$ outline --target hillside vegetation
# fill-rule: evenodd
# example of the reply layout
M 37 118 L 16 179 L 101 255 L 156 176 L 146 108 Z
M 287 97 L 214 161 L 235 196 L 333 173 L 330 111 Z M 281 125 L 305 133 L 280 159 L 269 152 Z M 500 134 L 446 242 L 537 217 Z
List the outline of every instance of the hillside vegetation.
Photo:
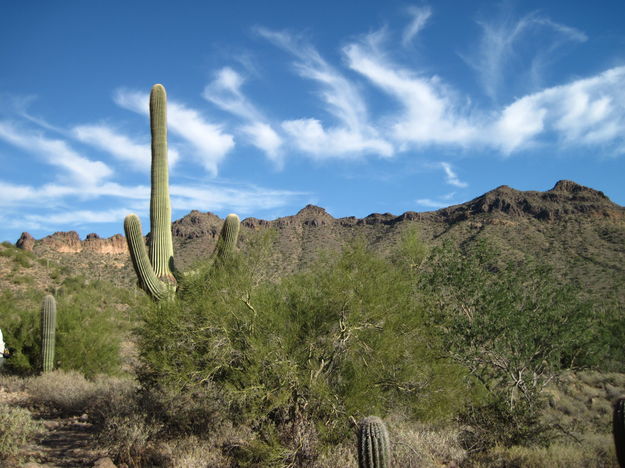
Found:
M 135 289 L 119 288 L 104 280 L 70 276 L 46 288 L 58 298 L 57 372 L 37 377 L 38 312 L 44 291 L 32 287 L 19 293 L 5 292 L 0 303 L 0 319 L 13 355 L 4 370 L 33 377 L 1 380 L 7 388 L 21 389 L 30 395 L 25 404 L 35 416 L 39 404 L 68 415 L 86 413 L 96 435 L 91 444 L 128 466 L 301 467 L 357 466 L 355 424 L 366 415 L 381 416 L 389 428 L 393 466 L 617 466 L 610 432 L 611 402 L 624 387 L 622 338 L 625 330 L 618 291 L 608 296 L 580 288 L 574 277 L 565 282 L 557 269 L 529 255 L 501 251 L 501 245 L 479 239 L 459 246 L 449 242 L 426 244 L 416 228 L 403 228 L 392 248 L 374 250 L 368 238 L 355 239 L 339 250 L 318 251 L 316 259 L 297 272 L 276 274 L 273 264 L 279 231 L 262 230 L 247 237 L 238 254 L 219 264 L 194 264 L 195 273 L 181 280 L 177 300 L 154 303 Z M 8 259 L 25 272 L 37 261 L 35 256 L 6 246 Z M 29 415 L 6 408 L 7 418 L 22 426 Z M 8 464 L 26 452 L 13 449 Z M 53 388 L 75 386 L 72 395 Z M 92 383 L 69 371 L 77 371 L 91 379 L 100 374 Z

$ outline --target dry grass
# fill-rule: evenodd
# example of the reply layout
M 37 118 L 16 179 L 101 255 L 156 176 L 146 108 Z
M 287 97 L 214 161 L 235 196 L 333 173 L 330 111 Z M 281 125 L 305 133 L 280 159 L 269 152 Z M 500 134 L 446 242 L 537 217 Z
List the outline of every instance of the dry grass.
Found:
M 105 413 L 117 411 L 122 402 L 128 402 L 136 386 L 131 380 L 104 376 L 98 377 L 93 381 L 87 380 L 80 372 L 55 370 L 26 380 L 25 389 L 30 395 L 32 402 L 59 411 L 65 415 L 81 414 L 86 412 Z
M 606 434 L 590 434 L 579 444 L 571 444 L 557 443 L 545 448 L 535 447 L 526 447 L 496 448 L 490 451 L 470 465 L 473 468 L 506 468 L 510 467 L 539 468 L 547 467 L 552 468 L 618 468 L 616 457 L 611 436 Z

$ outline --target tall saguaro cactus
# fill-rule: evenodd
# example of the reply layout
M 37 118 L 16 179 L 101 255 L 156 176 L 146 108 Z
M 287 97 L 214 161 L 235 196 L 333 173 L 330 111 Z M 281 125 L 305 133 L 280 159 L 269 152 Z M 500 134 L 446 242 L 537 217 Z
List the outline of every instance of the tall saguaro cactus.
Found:
M 42 371 L 47 372 L 53 370 L 54 366 L 55 342 L 56 320 L 56 301 L 52 295 L 46 295 L 43 300 L 41 312 L 41 351 Z
M 358 441 L 358 452 L 359 468 L 390 468 L 390 453 L 388 432 L 384 423 L 380 418 L 373 416 L 365 417 L 359 424 Z
M 150 97 L 150 118 L 152 146 L 150 220 L 151 228 L 151 242 L 148 256 L 143 238 L 140 220 L 135 214 L 128 215 L 124 222 L 124 228 L 133 265 L 142 288 L 157 301 L 172 297 L 176 289 L 177 282 L 174 275 L 175 271 L 171 225 L 171 211 L 168 178 L 166 89 L 159 84 L 152 86 Z M 214 254 L 223 257 L 233 250 L 236 245 L 240 223 L 238 216 L 232 214 L 227 217 Z

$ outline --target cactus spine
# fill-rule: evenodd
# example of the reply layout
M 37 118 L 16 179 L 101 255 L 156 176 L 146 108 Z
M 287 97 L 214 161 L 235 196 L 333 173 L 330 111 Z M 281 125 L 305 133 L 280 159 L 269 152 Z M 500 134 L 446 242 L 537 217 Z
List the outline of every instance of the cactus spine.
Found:
M 380 418 L 373 416 L 365 417 L 359 424 L 358 441 L 358 452 L 359 468 L 390 468 L 390 453 L 388 432 L 384 423 Z
M 47 372 L 53 370 L 54 366 L 55 341 L 56 319 L 56 303 L 54 297 L 51 295 L 46 295 L 43 300 L 41 312 L 41 349 L 42 371 Z
M 614 403 L 613 420 L 613 434 L 617 458 L 621 468 L 625 468 L 625 398 L 620 398 Z
M 152 87 L 150 95 L 150 122 L 152 141 L 151 188 L 150 211 L 151 237 L 149 256 L 144 243 L 140 220 L 135 214 L 128 215 L 124 222 L 124 228 L 133 265 L 141 287 L 154 299 L 158 301 L 173 297 L 177 284 L 175 272 L 171 224 L 171 212 L 168 179 L 167 138 L 166 92 L 162 85 L 157 84 Z M 226 220 L 214 254 L 218 257 L 225 256 L 234 250 L 237 241 L 239 228 L 239 218 L 235 215 L 229 215 Z

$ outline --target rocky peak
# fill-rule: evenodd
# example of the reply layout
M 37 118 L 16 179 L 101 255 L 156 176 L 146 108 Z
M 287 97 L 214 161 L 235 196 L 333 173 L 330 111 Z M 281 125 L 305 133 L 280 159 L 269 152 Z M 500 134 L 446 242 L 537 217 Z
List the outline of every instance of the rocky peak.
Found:
M 621 217 L 625 216 L 625 210 L 612 202 L 601 192 L 567 180 L 561 180 L 550 190 L 544 192 L 534 191 L 520 191 L 505 185 L 499 187 L 466 203 L 442 209 L 436 212 L 448 222 L 455 222 L 484 214 L 491 214 L 497 217 L 529 217 L 547 221 L 558 219 L 564 216 L 578 214 L 586 214 L 603 217 Z
M 317 226 L 326 225 L 332 223 L 334 219 L 324 208 L 310 204 L 308 204 L 303 208 L 293 217 L 288 217 L 298 222 L 305 225 Z
M 218 235 L 221 226 L 224 222 L 217 216 L 210 212 L 201 212 L 193 209 L 190 213 L 172 223 L 172 232 L 174 236 L 187 240 L 202 237 L 208 235 L 214 238 Z
M 24 250 L 31 251 L 33 250 L 35 243 L 35 239 L 27 232 L 23 232 L 20 237 L 17 241 L 15 245 L 19 248 Z

